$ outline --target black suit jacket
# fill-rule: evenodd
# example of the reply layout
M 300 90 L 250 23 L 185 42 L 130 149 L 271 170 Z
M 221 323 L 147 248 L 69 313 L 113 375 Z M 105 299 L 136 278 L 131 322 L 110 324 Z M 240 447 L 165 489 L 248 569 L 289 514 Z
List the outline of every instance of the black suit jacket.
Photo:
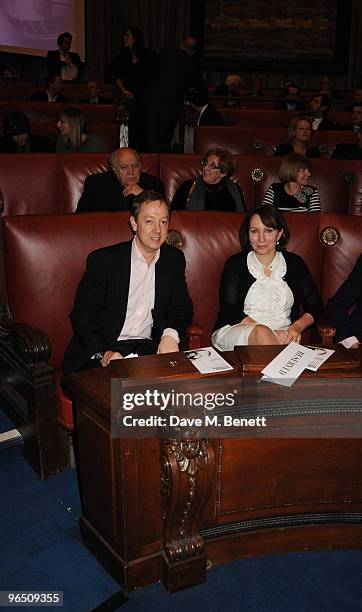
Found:
M 111 104 L 114 102 L 110 99 L 102 96 L 99 96 L 97 100 L 97 102 L 92 101 L 89 97 L 85 98 L 79 100 L 79 103 L 86 104 Z
M 350 143 L 351 144 L 337 144 L 330 159 L 341 159 L 358 160 L 362 160 L 362 148 L 358 144 L 354 144 Z
M 358 259 L 355 266 L 347 279 L 341 286 L 333 297 L 328 302 L 326 308 L 326 313 L 331 322 L 336 326 L 336 340 L 340 341 L 355 335 L 362 343 L 362 253 Z M 350 315 L 349 312 L 353 306 L 355 308 Z
M 61 62 L 60 50 L 50 50 L 47 54 L 46 61 L 47 63 L 48 73 L 51 74 L 61 75 L 61 69 L 64 64 L 65 63 Z M 78 71 L 77 80 L 81 80 L 81 60 L 78 54 L 73 52 L 69 52 L 69 55 L 72 60 L 73 64 L 77 65 Z
M 31 94 L 30 99 L 31 101 L 35 101 L 48 102 L 48 95 L 46 91 L 38 91 L 40 92 L 35 92 Z M 68 98 L 67 98 L 61 94 L 58 94 L 56 98 L 56 103 L 68 103 Z
M 73 309 L 70 315 L 74 334 L 67 349 L 64 360 L 64 374 L 66 375 L 79 369 L 96 353 L 112 350 L 122 329 L 126 316 L 130 278 L 132 241 L 117 244 L 94 251 L 87 257 L 86 270 L 77 290 Z M 165 328 L 170 327 L 178 331 L 181 340 L 187 326 L 192 322 L 192 303 L 188 293 L 185 277 L 185 259 L 183 253 L 176 248 L 168 245 L 163 245 L 160 250 L 160 256 L 155 267 L 155 300 L 153 313 L 152 339 L 158 343 Z
M 84 212 L 109 211 L 130 210 L 134 199 L 133 195 L 123 196 L 123 187 L 118 180 L 112 170 L 106 172 L 88 176 L 85 181 L 83 193 L 78 203 L 76 211 L 78 213 Z M 162 194 L 164 193 L 164 188 L 162 182 L 157 178 L 142 171 L 139 184 L 142 189 L 152 189 Z
M 223 126 L 225 123 L 224 119 L 218 110 L 212 105 L 208 103 L 207 107 L 201 117 L 199 124 L 200 126 L 205 125 Z

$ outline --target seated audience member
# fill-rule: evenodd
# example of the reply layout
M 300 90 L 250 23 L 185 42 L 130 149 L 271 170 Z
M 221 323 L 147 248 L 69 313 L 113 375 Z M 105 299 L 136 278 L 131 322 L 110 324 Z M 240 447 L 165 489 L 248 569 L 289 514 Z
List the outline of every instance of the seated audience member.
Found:
M 212 148 L 205 155 L 202 162 L 202 169 L 201 174 L 197 179 L 185 181 L 178 189 L 171 203 L 171 209 L 206 210 L 236 211 L 241 212 L 245 211 L 245 204 L 243 194 L 238 184 L 231 180 L 236 168 L 236 161 L 233 155 L 229 151 L 219 148 Z
M 324 94 L 316 94 L 309 103 L 309 114 L 312 124 L 312 130 L 330 130 L 334 129 L 334 125 L 331 120 L 327 117 L 330 108 L 331 102 L 330 98 Z
M 339 159 L 358 160 L 362 160 L 362 136 L 361 132 L 356 132 L 356 143 L 341 144 L 337 144 L 332 154 L 331 159 Z
M 333 81 L 327 76 L 322 76 L 320 79 L 320 88 L 319 93 L 323 94 L 327 96 L 331 99 L 343 99 L 344 96 L 338 91 L 334 89 L 333 88 Z
M 186 96 L 186 101 L 188 101 L 194 113 L 194 120 L 191 122 L 196 125 L 222 126 L 226 124 L 220 112 L 208 101 L 208 90 L 206 86 L 201 85 L 191 89 Z
M 5 115 L 3 121 L 3 129 L 4 137 L 0 138 L 0 153 L 35 153 L 54 152 L 55 146 L 51 140 L 43 136 L 31 134 L 31 128 L 29 118 L 24 113 L 18 112 L 10 112 Z
M 362 340 L 362 253 L 358 259 L 351 273 L 347 279 L 340 287 L 334 296 L 328 302 L 326 308 L 326 313 L 330 321 L 336 328 L 336 334 L 335 339 L 347 348 L 359 348 Z
M 351 112 L 352 116 L 352 122 L 351 124 L 342 126 L 343 131 L 344 130 L 351 130 L 355 132 L 361 132 L 362 122 L 362 103 L 358 104 L 355 104 L 352 108 Z
M 219 350 L 233 350 L 235 345 L 271 345 L 288 344 L 293 341 L 299 343 L 303 331 L 314 323 L 322 311 L 322 302 L 308 268 L 300 256 L 285 250 L 290 234 L 285 220 L 280 212 L 273 206 L 262 206 L 247 213 L 240 231 L 241 252 L 230 257 L 225 265 L 220 284 L 220 302 L 219 313 L 212 337 L 212 344 Z M 304 312 L 301 316 L 301 306 Z
M 88 96 L 84 98 L 79 101 L 80 103 L 93 104 L 111 104 L 112 100 L 101 95 L 101 89 L 98 84 L 96 80 L 89 80 L 86 85 L 87 87 Z
M 156 353 L 170 353 L 179 351 L 179 343 L 192 319 L 192 303 L 188 293 L 185 277 L 185 258 L 183 253 L 175 247 L 165 244 L 169 225 L 169 209 L 161 194 L 146 190 L 137 196 L 132 203 L 130 223 L 135 236 L 133 240 L 98 249 L 88 256 L 85 273 L 78 287 L 73 310 L 70 314 L 74 335 L 65 354 L 64 365 L 65 375 L 78 370 L 99 365 L 105 367 L 113 360 L 131 353 L 142 355 Z
M 288 127 L 288 132 L 289 142 L 279 144 L 276 149 L 274 155 L 283 157 L 293 152 L 312 158 L 316 158 L 320 157 L 320 153 L 318 149 L 311 146 L 311 136 L 312 132 L 310 119 L 306 116 L 299 116 L 301 117 L 296 117 L 291 120 Z
M 293 212 L 321 212 L 321 204 L 318 190 L 315 186 L 308 185 L 308 181 L 311 175 L 310 170 L 310 161 L 306 157 L 296 153 L 291 153 L 283 159 L 279 171 L 279 175 L 280 183 L 272 183 L 268 188 L 261 203 L 263 205 L 273 205 L 281 210 Z
M 305 109 L 305 104 L 300 98 L 300 89 L 298 85 L 294 81 L 290 81 L 285 85 L 283 96 L 284 100 L 279 102 L 275 104 L 274 108 L 278 110 L 296 111 L 300 111 Z
M 58 75 L 49 75 L 45 80 L 46 90 L 32 93 L 30 97 L 30 101 L 37 101 L 53 103 L 67 103 L 68 99 L 61 94 L 62 82 L 62 78 Z
M 70 51 L 72 40 L 72 35 L 68 32 L 63 32 L 57 37 L 58 50 L 54 50 L 48 51 L 46 61 L 49 74 L 57 74 L 64 80 L 73 80 L 81 78 L 81 60 L 78 54 Z
M 228 74 L 225 79 L 225 83 L 216 87 L 213 93 L 214 96 L 224 96 L 228 98 L 241 98 L 242 81 L 239 75 L 235 74 Z M 235 107 L 240 106 L 240 102 L 236 100 L 229 99 L 225 101 L 224 106 L 229 107 Z
M 251 80 L 251 85 L 250 89 L 246 94 L 246 96 L 257 97 L 262 97 L 264 94 L 263 90 L 262 81 L 259 77 L 253 76 Z
M 1 78 L 5 80 L 11 80 L 15 79 L 15 69 L 8 65 L 4 65 L 1 69 Z
M 354 91 L 352 104 L 350 104 L 346 107 L 344 109 L 345 112 L 350 112 L 352 111 L 354 106 L 361 106 L 362 104 L 362 88 L 356 88 Z
M 86 212 L 130 210 L 132 206 L 134 198 L 145 190 L 151 189 L 160 193 L 164 192 L 163 184 L 159 179 L 142 171 L 141 168 L 141 162 L 138 153 L 133 149 L 125 147 L 113 152 L 109 159 L 109 171 L 88 176 L 85 181 L 83 193 L 78 203 L 76 211 L 78 213 Z
M 57 125 L 59 132 L 55 137 L 57 153 L 81 152 L 100 152 L 104 151 L 104 147 L 100 138 L 95 134 L 88 134 L 84 115 L 79 109 L 70 107 L 65 109 L 60 113 Z

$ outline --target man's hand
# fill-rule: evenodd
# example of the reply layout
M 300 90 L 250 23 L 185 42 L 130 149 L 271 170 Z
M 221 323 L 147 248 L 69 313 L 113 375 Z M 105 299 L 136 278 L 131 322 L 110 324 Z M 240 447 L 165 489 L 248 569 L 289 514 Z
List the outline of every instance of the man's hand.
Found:
M 111 360 L 122 359 L 123 359 L 123 356 L 118 352 L 110 351 L 106 351 L 103 356 L 101 363 L 102 367 L 107 367 L 109 364 Z
M 161 340 L 158 347 L 157 354 L 167 353 L 178 352 L 179 348 L 178 344 L 172 337 L 168 336 L 164 336 Z
M 123 191 L 123 195 L 125 196 L 132 195 L 136 196 L 142 193 L 143 189 L 136 183 L 131 183 L 127 185 L 126 185 Z

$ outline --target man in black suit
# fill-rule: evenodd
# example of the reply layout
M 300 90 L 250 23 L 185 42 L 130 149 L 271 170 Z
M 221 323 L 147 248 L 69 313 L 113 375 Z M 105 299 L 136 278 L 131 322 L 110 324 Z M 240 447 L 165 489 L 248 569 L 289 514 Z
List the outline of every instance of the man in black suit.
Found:
M 48 76 L 45 80 L 45 91 L 38 91 L 31 94 L 30 99 L 32 101 L 36 101 L 54 103 L 68 103 L 68 98 L 67 98 L 61 94 L 62 80 L 60 76 L 54 74 Z
M 101 95 L 101 90 L 96 80 L 89 80 L 86 85 L 87 86 L 88 96 L 78 101 L 81 103 L 94 104 L 112 104 L 112 100 Z
M 345 282 L 341 286 L 333 297 L 329 301 L 326 307 L 326 313 L 331 322 L 336 326 L 336 334 L 335 339 L 340 342 L 347 348 L 359 348 L 362 338 L 362 253 L 358 259 L 351 273 Z M 354 310 L 350 313 L 351 307 Z
M 326 94 L 318 93 L 313 97 L 309 103 L 309 115 L 312 122 L 312 131 L 321 130 L 333 130 L 335 126 L 332 122 L 327 116 L 330 108 L 331 102 L 330 98 Z
M 163 194 L 164 190 L 162 182 L 158 178 L 141 171 L 141 162 L 137 152 L 133 149 L 124 147 L 112 153 L 109 159 L 110 170 L 106 172 L 88 176 L 85 181 L 83 193 L 78 203 L 76 213 L 103 211 L 109 211 L 130 210 L 135 196 L 139 195 L 144 189 L 151 189 Z
M 332 154 L 331 159 L 339 159 L 358 160 L 362 160 L 362 132 L 356 132 L 356 143 L 337 144 Z
M 353 123 L 344 125 L 340 128 L 346 131 L 352 131 L 360 133 L 362 130 L 362 103 L 358 104 L 356 104 L 352 107 L 351 112 L 351 116 L 352 122 Z
M 280 101 L 273 106 L 276 110 L 299 111 L 305 111 L 305 104 L 300 98 L 300 89 L 298 85 L 294 81 L 290 81 L 285 87 L 283 96 L 284 100 Z
M 63 32 L 57 37 L 57 42 L 59 49 L 57 50 L 48 51 L 46 61 L 49 74 L 58 74 L 64 80 L 79 80 L 81 77 L 81 60 L 78 54 L 70 51 L 72 40 L 72 35 L 68 32 Z
M 207 87 L 204 83 L 200 83 L 197 87 L 191 88 L 186 97 L 186 99 L 190 104 L 195 114 L 194 117 L 196 125 L 204 126 L 224 126 L 225 122 L 221 114 L 208 100 L 208 91 Z
M 134 199 L 129 222 L 135 235 L 133 240 L 98 249 L 88 256 L 84 275 L 77 289 L 74 306 L 70 315 L 74 334 L 65 354 L 64 365 L 65 376 L 80 369 L 101 366 L 106 367 L 113 360 L 132 353 L 143 355 L 156 353 L 169 353 L 179 351 L 179 342 L 192 319 L 192 303 L 188 293 L 185 277 L 185 259 L 183 253 L 175 247 L 165 244 L 169 222 L 169 208 L 162 196 L 152 191 L 144 191 Z

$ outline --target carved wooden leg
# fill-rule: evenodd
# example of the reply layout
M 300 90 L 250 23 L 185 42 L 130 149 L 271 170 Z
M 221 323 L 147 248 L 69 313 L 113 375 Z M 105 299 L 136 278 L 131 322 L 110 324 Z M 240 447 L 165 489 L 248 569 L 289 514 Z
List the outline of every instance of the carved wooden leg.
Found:
M 206 581 L 206 557 L 203 539 L 200 534 L 200 524 L 203 511 L 211 490 L 211 480 L 210 475 L 214 466 L 214 454 L 207 438 L 199 439 L 185 439 L 181 440 L 171 439 L 161 440 L 162 511 L 164 522 L 164 552 L 162 574 L 162 580 L 169 593 Z

